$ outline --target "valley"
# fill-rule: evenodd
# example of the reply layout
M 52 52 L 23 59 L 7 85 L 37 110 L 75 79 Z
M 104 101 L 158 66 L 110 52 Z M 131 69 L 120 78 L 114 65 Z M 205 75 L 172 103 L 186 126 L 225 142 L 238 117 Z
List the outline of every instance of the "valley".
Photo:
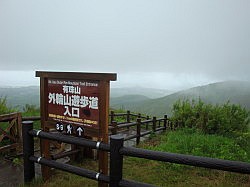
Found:
M 200 99 L 206 103 L 215 104 L 221 104 L 225 103 L 229 101 L 230 103 L 240 105 L 250 110 L 250 83 L 242 81 L 227 81 L 223 82 L 219 82 L 201 86 L 192 88 L 185 90 L 173 93 L 172 91 L 162 89 L 142 88 L 138 87 L 124 88 L 111 88 L 110 108 L 117 109 L 130 110 L 134 112 L 143 113 L 149 115 L 161 117 L 165 114 L 171 115 L 171 110 L 173 103 L 180 99 L 183 100 L 187 99 L 194 100 Z M 32 105 L 39 106 L 39 86 L 30 86 L 26 87 L 12 88 L 10 87 L 0 88 L 0 97 L 5 98 L 6 96 L 7 104 L 11 107 L 20 110 L 24 108 L 26 104 Z

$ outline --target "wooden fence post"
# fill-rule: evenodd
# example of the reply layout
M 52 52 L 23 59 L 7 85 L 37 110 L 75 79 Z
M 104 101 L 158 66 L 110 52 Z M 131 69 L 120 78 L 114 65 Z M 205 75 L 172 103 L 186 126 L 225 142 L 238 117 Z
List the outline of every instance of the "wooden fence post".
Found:
M 138 118 L 141 118 L 141 113 L 138 113 Z
M 168 129 L 167 128 L 167 122 L 168 118 L 167 120 L 168 116 L 166 115 L 164 115 L 164 130 Z
M 115 134 L 117 134 L 117 122 L 116 121 L 112 121 L 111 124 L 113 128 L 111 129 L 112 135 Z
M 173 123 L 174 122 L 170 121 L 170 129 L 173 130 Z
M 22 123 L 22 127 L 23 145 L 23 158 L 24 164 L 23 162 L 24 170 L 24 181 L 25 183 L 30 182 L 34 179 L 35 175 L 35 167 L 34 162 L 30 161 L 29 157 L 34 155 L 34 138 L 29 133 L 30 130 L 33 130 L 33 121 L 25 121 L 23 122 Z
M 148 125 L 149 123 L 147 121 L 146 126 L 146 130 L 148 130 Z M 149 120 L 150 119 L 148 115 L 146 119 Z
M 179 128 L 179 120 L 177 120 L 176 123 L 175 130 Z
M 137 121 L 137 131 L 136 144 L 138 145 L 140 143 L 141 129 L 141 118 L 138 118 Z
M 117 135 L 112 135 L 110 138 L 110 180 L 109 187 L 115 187 L 119 186 L 119 183 L 122 179 L 123 160 L 123 155 L 120 154 L 119 151 L 123 146 L 124 140 L 123 136 L 119 134 Z
M 114 111 L 111 111 L 110 120 L 111 124 L 114 120 Z
M 152 126 L 153 129 L 153 132 L 157 131 L 156 130 L 156 117 L 153 117 L 153 122 L 152 120 L 153 124 L 153 128 Z
M 128 109 L 127 114 L 127 123 L 130 123 L 131 119 L 130 121 L 130 111 Z
M 128 110 L 126 115 L 126 119 L 127 123 L 130 123 L 131 119 L 130 118 L 130 111 Z M 128 130 L 131 128 L 127 127 Z

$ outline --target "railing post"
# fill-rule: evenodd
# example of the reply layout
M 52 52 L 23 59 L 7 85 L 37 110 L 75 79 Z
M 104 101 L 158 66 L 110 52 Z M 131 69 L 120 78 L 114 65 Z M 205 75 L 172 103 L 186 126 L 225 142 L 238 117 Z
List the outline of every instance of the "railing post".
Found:
M 24 183 L 31 182 L 33 178 L 34 180 L 35 174 L 35 167 L 34 162 L 30 161 L 29 158 L 29 157 L 34 155 L 34 138 L 29 133 L 30 130 L 33 130 L 33 121 L 23 121 L 22 124 L 22 128 L 23 146 L 23 156 L 24 164 L 23 162 L 24 170 Z
M 149 123 L 147 121 L 146 126 L 146 130 L 148 130 Z M 151 119 L 149 118 L 151 117 L 147 116 L 147 120 Z
M 130 123 L 131 119 L 130 118 L 130 111 L 128 110 L 126 115 L 126 119 L 127 123 Z M 126 128 L 129 130 L 129 127 Z
M 140 143 L 141 131 L 141 118 L 138 118 L 137 121 L 137 131 L 136 144 L 138 145 Z
M 117 134 L 117 122 L 116 121 L 112 121 L 111 123 L 113 128 L 111 130 L 112 134 Z
M 128 109 L 127 114 L 127 123 L 130 123 L 131 119 L 130 121 L 130 111 Z
M 111 124 L 114 120 L 114 111 L 111 111 L 110 120 Z
M 141 118 L 141 113 L 138 113 L 138 118 Z
M 167 120 L 168 116 L 166 115 L 164 115 L 164 130 L 168 129 L 167 128 Z
M 153 117 L 153 132 L 157 131 L 156 130 L 156 117 Z
M 172 121 L 171 124 L 171 129 L 174 130 L 175 130 L 175 121 Z
M 115 135 L 112 135 L 110 138 L 110 180 L 109 187 L 118 187 L 119 185 L 120 180 L 122 180 L 123 159 L 123 155 L 120 154 L 119 151 L 123 146 L 124 140 L 123 136 L 119 134 Z

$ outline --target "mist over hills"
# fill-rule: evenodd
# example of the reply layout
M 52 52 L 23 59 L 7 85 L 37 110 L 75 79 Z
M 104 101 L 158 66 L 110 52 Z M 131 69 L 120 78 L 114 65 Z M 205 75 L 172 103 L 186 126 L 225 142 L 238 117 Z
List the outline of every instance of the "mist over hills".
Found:
M 17 108 L 20 110 L 22 110 L 25 105 L 27 104 L 39 106 L 40 104 L 40 94 L 39 87 L 37 86 L 29 86 L 27 87 L 0 87 L 0 98 L 5 98 L 6 96 L 8 106 L 15 108 Z
M 111 99 L 114 106 L 119 108 L 122 105 L 129 105 L 134 106 L 134 103 L 141 101 L 149 100 L 151 98 L 157 98 L 162 97 L 172 92 L 167 90 L 159 89 L 155 89 L 139 87 L 128 87 L 126 88 L 111 88 Z M 7 100 L 7 104 L 12 107 L 15 107 L 21 110 L 22 110 L 25 105 L 27 104 L 39 106 L 40 102 L 40 94 L 39 87 L 37 86 L 30 86 L 26 87 L 0 87 L 0 98 L 5 96 Z M 130 94 L 134 94 L 131 97 Z
M 136 106 L 140 103 L 146 102 L 151 99 L 143 95 L 124 95 L 126 96 L 116 97 L 111 97 L 111 101 L 110 102 L 111 108 L 118 109 L 122 109 L 124 110 L 129 109 L 133 109 L 138 107 Z
M 246 108 L 250 110 L 250 82 L 238 81 L 227 81 L 225 82 L 220 82 L 202 86 L 192 88 L 174 93 L 161 98 L 144 100 L 133 104 L 133 105 L 130 104 L 126 105 L 121 97 L 120 99 L 121 103 L 120 107 L 124 109 L 138 112 L 143 113 L 150 115 L 161 116 L 165 114 L 171 115 L 171 109 L 173 104 L 179 99 L 196 99 L 194 100 L 200 99 L 207 103 L 216 104 L 221 104 L 225 103 L 229 101 L 234 104 L 239 104 Z M 112 99 L 111 101 L 111 107 L 113 106 Z M 115 108 L 118 104 L 116 103 Z
M 152 99 L 157 98 L 163 97 L 172 93 L 174 93 L 173 91 L 164 89 L 147 88 L 141 87 L 125 87 L 123 88 L 111 88 L 111 98 L 120 97 L 128 95 L 142 95 Z
M 234 104 L 239 104 L 246 108 L 250 110 L 250 82 L 238 81 L 228 81 L 224 82 L 220 82 L 192 88 L 174 93 L 167 90 L 160 89 L 140 88 L 111 88 L 111 97 L 110 104 L 111 108 L 118 109 L 130 110 L 134 112 L 138 112 L 143 113 L 149 115 L 161 116 L 165 114 L 171 115 L 171 110 L 173 103 L 180 99 L 197 99 L 201 98 L 204 102 L 208 103 L 217 104 L 222 104 L 228 101 Z M 0 88 L 0 97 L 6 97 L 8 105 L 14 107 L 21 109 L 26 105 L 24 104 L 30 104 L 39 106 L 39 86 L 31 86 L 30 87 L 10 88 Z

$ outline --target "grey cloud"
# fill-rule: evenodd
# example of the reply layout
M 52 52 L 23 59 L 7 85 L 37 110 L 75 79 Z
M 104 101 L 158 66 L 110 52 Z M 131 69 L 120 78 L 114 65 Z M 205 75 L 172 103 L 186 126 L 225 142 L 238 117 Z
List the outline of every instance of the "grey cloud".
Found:
M 199 74 L 216 79 L 228 79 L 235 78 L 250 79 L 249 71 L 250 67 L 250 2 L 246 0 L 235 1 L 231 0 L 214 0 L 208 1 L 202 0 L 180 1 L 104 1 L 50 1 L 46 0 L 40 2 L 28 0 L 20 1 L 0 1 L 0 60 L 1 70 L 35 70 L 39 69 L 46 70 L 71 71 L 94 71 L 127 73 L 146 72 L 162 72 L 176 74 L 187 74 L 194 75 Z

